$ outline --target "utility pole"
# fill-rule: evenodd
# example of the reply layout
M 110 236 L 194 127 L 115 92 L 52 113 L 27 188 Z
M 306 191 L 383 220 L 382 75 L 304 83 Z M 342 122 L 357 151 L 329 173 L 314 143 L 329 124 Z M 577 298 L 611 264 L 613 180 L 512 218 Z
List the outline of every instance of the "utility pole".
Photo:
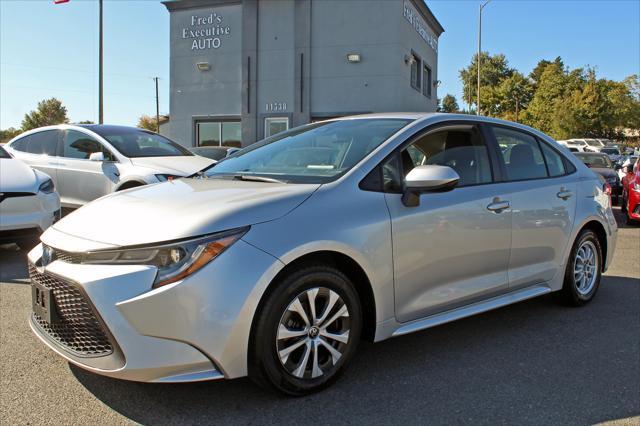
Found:
M 478 39 L 478 44 L 477 67 L 477 110 L 476 115 L 481 115 L 480 98 L 480 90 L 481 82 L 480 84 L 481 72 L 481 40 L 482 18 L 482 12 L 485 6 L 489 4 L 492 0 L 488 0 L 479 5 L 479 16 Z
M 159 78 L 158 77 L 154 77 L 155 84 L 156 102 L 156 115 L 157 133 L 160 133 L 159 112 L 159 99 L 158 82 Z
M 103 104 L 103 0 L 99 0 L 99 115 L 98 120 L 99 124 L 103 124 L 104 113 Z

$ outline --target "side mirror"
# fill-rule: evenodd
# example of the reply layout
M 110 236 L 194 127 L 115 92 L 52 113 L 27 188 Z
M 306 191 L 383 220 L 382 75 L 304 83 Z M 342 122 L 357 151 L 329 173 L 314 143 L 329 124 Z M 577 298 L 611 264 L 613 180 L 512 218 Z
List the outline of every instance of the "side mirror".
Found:
M 104 160 L 104 156 L 103 152 L 95 152 L 90 154 L 89 159 L 91 161 L 103 162 Z
M 439 192 L 452 190 L 457 184 L 460 178 L 456 171 L 447 166 L 431 165 L 421 165 L 414 168 L 406 175 L 404 182 L 404 191 L 402 197 L 403 204 L 408 207 L 415 207 L 419 205 L 419 197 L 421 192 Z

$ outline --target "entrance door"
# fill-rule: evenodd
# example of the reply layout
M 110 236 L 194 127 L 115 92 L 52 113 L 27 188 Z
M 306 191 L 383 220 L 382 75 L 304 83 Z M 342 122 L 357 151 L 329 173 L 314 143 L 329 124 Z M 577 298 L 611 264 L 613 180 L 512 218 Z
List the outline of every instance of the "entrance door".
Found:
M 269 137 L 274 135 L 285 131 L 289 129 L 289 121 L 288 117 L 269 117 L 265 119 L 265 138 Z

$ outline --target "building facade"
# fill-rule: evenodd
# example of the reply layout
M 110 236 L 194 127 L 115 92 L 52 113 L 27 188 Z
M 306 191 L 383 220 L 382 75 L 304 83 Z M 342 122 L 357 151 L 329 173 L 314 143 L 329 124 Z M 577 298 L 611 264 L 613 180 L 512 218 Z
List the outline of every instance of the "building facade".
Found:
M 170 14 L 170 121 L 163 126 L 163 134 L 186 146 L 211 145 L 243 146 L 292 127 L 327 118 L 360 113 L 397 111 L 435 111 L 437 104 L 437 68 L 438 38 L 444 30 L 422 0 L 181 0 L 164 2 Z

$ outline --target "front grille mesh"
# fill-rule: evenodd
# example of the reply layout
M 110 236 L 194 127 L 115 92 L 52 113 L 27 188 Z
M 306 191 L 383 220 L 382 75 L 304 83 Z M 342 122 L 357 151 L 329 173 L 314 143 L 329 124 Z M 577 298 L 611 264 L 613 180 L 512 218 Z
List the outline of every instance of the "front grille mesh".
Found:
M 51 262 L 58 260 L 68 263 L 81 263 L 81 253 L 73 253 L 61 250 L 52 247 L 48 247 L 52 250 L 52 257 L 50 261 Z M 44 250 L 47 246 L 43 244 L 43 248 Z
M 39 273 L 33 265 L 29 263 L 29 273 L 32 281 L 52 291 L 57 308 L 57 322 L 49 324 L 33 312 L 33 318 L 40 328 L 59 344 L 75 354 L 84 357 L 94 357 L 110 355 L 113 351 L 113 346 L 104 329 L 82 292 L 72 284 L 46 273 Z

